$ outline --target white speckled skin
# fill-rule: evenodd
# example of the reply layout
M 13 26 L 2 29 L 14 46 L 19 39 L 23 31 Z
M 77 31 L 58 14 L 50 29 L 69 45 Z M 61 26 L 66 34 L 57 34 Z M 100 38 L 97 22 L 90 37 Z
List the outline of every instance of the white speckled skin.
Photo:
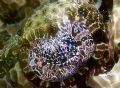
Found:
M 104 23 L 101 15 L 97 9 L 93 4 L 85 3 L 65 2 L 56 2 L 58 3 L 53 3 L 47 5 L 41 9 L 37 10 L 33 16 L 27 21 L 25 26 L 24 27 L 24 33 L 22 36 L 23 38 L 28 40 L 30 44 L 31 48 L 29 49 L 29 53 L 28 62 L 30 67 L 32 71 L 36 73 L 40 79 L 44 80 L 55 81 L 61 81 L 78 72 L 79 73 L 84 73 L 84 71 L 78 71 L 78 68 L 82 67 L 83 64 L 84 68 L 88 68 L 87 72 L 89 70 L 93 71 L 89 74 L 96 74 L 100 73 L 101 70 L 104 71 L 104 67 L 102 70 L 101 66 L 105 67 L 107 62 L 108 64 L 109 58 L 112 58 L 113 53 L 109 52 L 110 51 L 109 46 L 109 36 L 107 30 L 107 29 Z M 89 59 L 92 59 L 92 61 L 88 63 Z M 86 62 L 89 64 L 87 66 Z M 93 60 L 94 63 L 92 63 Z M 93 68 L 90 67 L 93 66 Z
M 72 75 L 76 73 L 80 65 L 87 60 L 93 55 L 94 49 L 95 47 L 94 42 L 90 33 L 85 24 L 78 21 L 73 21 L 71 24 L 70 20 L 66 19 L 66 21 L 63 20 L 64 21 L 58 25 L 59 30 L 56 34 L 55 37 L 47 38 L 47 37 L 43 39 L 44 38 L 40 38 L 36 40 L 41 42 L 39 43 L 37 43 L 31 50 L 30 48 L 29 59 L 29 64 L 31 68 L 40 78 L 40 79 L 52 81 L 60 81 L 67 78 Z

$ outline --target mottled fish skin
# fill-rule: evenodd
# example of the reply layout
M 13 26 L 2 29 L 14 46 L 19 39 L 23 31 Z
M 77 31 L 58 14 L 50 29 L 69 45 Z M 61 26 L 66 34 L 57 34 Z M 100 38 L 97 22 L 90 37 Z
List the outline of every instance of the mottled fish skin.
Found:
M 41 79 L 46 80 L 59 81 L 65 79 L 70 76 L 76 73 L 77 69 L 78 69 L 79 65 L 80 64 L 88 59 L 93 55 L 94 49 L 94 42 L 91 35 L 88 30 L 85 26 L 87 24 L 81 23 L 79 21 L 75 22 L 72 22 L 74 23 L 70 24 L 71 22 L 66 24 L 62 23 L 63 25 L 60 24 L 59 26 L 61 26 L 58 32 L 57 32 L 55 37 L 52 37 L 48 39 L 45 39 L 41 38 L 36 40 L 41 42 L 34 45 L 32 49 L 30 49 L 29 58 L 29 64 L 32 70 L 35 71 L 40 78 Z
M 76 80 L 76 74 L 78 77 L 78 74 L 85 76 L 90 74 L 95 75 L 105 71 L 106 66 L 113 58 L 114 52 L 110 52 L 113 50 L 113 46 L 111 43 L 110 37 L 109 35 L 108 28 L 103 19 L 103 17 L 95 6 L 94 4 L 85 3 L 81 3 L 77 4 L 73 2 L 60 2 L 56 3 L 48 4 L 41 9 L 36 11 L 31 18 L 30 17 L 26 23 L 25 22 L 22 38 L 28 40 L 30 44 L 30 46 L 28 54 L 28 62 L 31 69 L 31 70 L 35 72 L 38 77 L 42 80 L 52 81 L 54 83 L 59 81 L 64 83 L 60 85 L 64 86 L 63 85 L 71 77 Z M 78 46 L 80 48 L 80 52 L 79 49 L 77 51 Z M 73 63 L 73 67 L 69 65 Z M 76 55 L 79 54 L 75 58 L 74 54 Z M 59 71 L 59 67 L 60 69 L 62 71 Z M 61 59 L 56 59 L 56 58 L 60 58 Z M 75 52 L 72 54 L 70 53 Z M 89 45 L 89 47 L 86 46 Z M 82 24 L 82 29 L 81 27 Z M 85 30 L 80 30 L 83 29 Z M 69 70 L 64 70 L 67 69 Z

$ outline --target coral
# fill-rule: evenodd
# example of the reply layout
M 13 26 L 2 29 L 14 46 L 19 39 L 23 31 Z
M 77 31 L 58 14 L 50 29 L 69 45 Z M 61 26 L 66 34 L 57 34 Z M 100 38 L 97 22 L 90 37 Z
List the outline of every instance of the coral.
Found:
M 1 0 L 0 3 L 0 18 L 2 21 L 3 22 L 6 24 L 12 24 L 17 23 L 24 19 L 26 17 L 30 16 L 32 14 L 33 10 L 33 8 L 36 8 L 39 4 L 40 6 L 40 2 L 37 0 L 29 0 L 31 1 L 27 0 L 29 1 L 25 0 L 13 0 L 9 1 L 5 0 Z
M 6 41 L 9 40 L 10 36 L 8 32 L 5 30 L 3 31 L 1 31 L 0 34 L 0 49 L 3 49 Z

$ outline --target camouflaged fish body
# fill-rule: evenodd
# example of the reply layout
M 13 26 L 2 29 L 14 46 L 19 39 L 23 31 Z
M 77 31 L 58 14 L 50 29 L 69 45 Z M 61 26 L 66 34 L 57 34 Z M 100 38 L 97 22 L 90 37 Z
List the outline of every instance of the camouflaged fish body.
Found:
M 110 29 L 106 23 L 104 18 L 104 14 L 102 14 L 98 11 L 101 6 L 98 5 L 96 8 L 96 2 L 93 0 L 60 0 L 57 2 L 52 3 L 45 5 L 44 6 L 44 7 L 37 8 L 33 15 L 24 22 L 20 31 L 17 37 L 18 41 L 17 43 L 18 45 L 17 52 L 13 49 L 7 50 L 11 47 L 6 47 L 7 51 L 5 51 L 6 56 L 8 57 L 9 52 L 10 52 L 15 55 L 13 56 L 17 58 L 17 62 L 18 60 L 21 68 L 23 69 L 20 71 L 25 73 L 23 74 L 25 78 L 28 78 L 24 81 L 29 80 L 31 86 L 43 88 L 63 88 L 72 87 L 85 88 L 85 82 L 88 77 L 109 71 L 114 66 L 116 57 L 114 56 L 118 56 L 114 53 L 113 40 L 113 36 L 109 33 Z M 12 82 L 18 82 L 19 85 L 24 85 L 23 82 L 20 77 L 19 72 L 14 74 L 19 74 L 18 75 L 18 80 L 11 77 L 15 77 L 14 76 L 10 69 L 10 76 Z M 13 41 L 10 45 L 9 43 L 8 46 L 13 46 L 15 49 L 16 47 Z M 5 68 L 5 70 L 7 74 L 6 68 L 7 67 L 2 67 L 3 71 Z M 17 53 L 17 55 L 15 54 L 13 53 Z M 3 72 L 2 77 L 4 74 Z
M 100 64 L 100 62 L 105 64 L 105 58 L 106 60 L 110 57 L 111 58 L 113 54 L 109 56 L 109 38 L 107 28 L 103 21 L 102 15 L 100 13 L 93 4 L 88 4 L 90 3 L 82 1 L 84 2 L 78 1 L 80 2 L 72 1 L 61 2 L 63 1 L 57 3 L 53 3 L 45 6 L 41 9 L 36 11 L 31 18 L 29 18 L 24 27 L 24 32 L 22 36 L 25 39 L 29 41 L 31 47 L 30 48 L 28 54 L 28 62 L 30 67 L 32 71 L 36 73 L 39 78 L 44 80 L 59 81 L 65 79 L 79 71 L 78 70 L 80 66 L 84 66 L 87 61 L 92 58 L 92 59 L 97 60 Z

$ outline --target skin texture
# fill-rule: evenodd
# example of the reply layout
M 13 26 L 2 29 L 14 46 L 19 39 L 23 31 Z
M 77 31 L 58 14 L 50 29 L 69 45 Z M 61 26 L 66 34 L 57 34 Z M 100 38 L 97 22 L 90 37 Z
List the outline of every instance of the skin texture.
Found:
M 90 76 L 94 77 L 94 75 L 96 75 L 110 71 L 114 65 L 117 59 L 116 60 L 117 56 L 114 51 L 112 41 L 113 43 L 113 38 L 111 34 L 109 34 L 109 32 L 112 27 L 108 27 L 105 20 L 106 17 L 102 18 L 104 14 L 100 14 L 98 10 L 93 3 L 93 2 L 88 3 L 84 3 L 84 1 L 88 1 L 86 0 L 83 1 L 83 3 L 76 3 L 73 5 L 73 2 L 65 2 L 55 3 L 49 4 L 41 8 L 38 8 L 30 18 L 25 20 L 27 21 L 22 23 L 24 24 L 19 28 L 19 29 L 18 33 L 14 36 L 10 40 L 7 44 L 2 51 L 2 57 L 0 54 L 1 63 L 0 63 L 2 67 L 0 69 L 0 77 L 2 78 L 8 87 L 10 83 L 12 87 L 21 88 L 21 87 L 28 88 L 26 87 L 41 88 L 91 88 L 86 86 L 86 80 L 88 80 Z M 76 66 L 76 72 L 74 68 L 74 70 L 68 69 L 68 71 L 72 73 L 71 75 L 67 76 L 64 74 L 60 74 L 64 77 L 57 76 L 55 77 L 59 77 L 56 80 L 51 78 L 53 77 L 52 76 L 46 77 L 39 71 L 36 69 L 45 66 L 46 67 L 48 66 L 44 64 L 42 66 L 39 60 L 39 64 L 36 64 L 37 59 L 40 60 L 39 55 L 41 58 L 42 57 L 46 58 L 47 54 L 49 54 L 49 59 L 46 61 L 47 63 L 55 61 L 54 65 L 56 66 L 58 61 L 59 61 L 60 64 L 67 61 L 60 58 L 56 62 L 56 58 L 64 56 L 64 58 L 69 56 L 68 61 L 74 56 L 70 55 L 71 52 L 77 53 L 74 50 L 78 47 L 82 47 L 79 52 L 82 57 L 81 58 L 77 58 L 77 60 L 80 60 L 78 64 L 79 65 L 78 67 L 75 63 L 74 66 Z M 71 23 L 68 24 L 77 25 L 74 27 L 75 26 L 68 27 L 68 25 L 63 25 L 63 21 L 61 20 L 64 18 L 58 18 L 64 16 L 61 14 L 66 14 L 71 22 Z M 94 49 L 93 52 L 87 54 L 87 50 L 83 49 L 82 51 L 83 46 L 87 47 L 88 43 L 84 44 L 90 40 L 94 41 L 92 45 L 91 44 L 89 49 Z M 87 25 L 82 27 L 85 29 L 83 34 L 81 26 L 75 23 L 83 24 Z M 53 51 L 52 54 L 48 52 L 44 53 L 42 50 L 48 49 L 49 51 Z M 68 47 L 69 51 L 65 52 L 64 49 L 63 45 Z M 64 33 L 60 33 L 60 29 L 64 29 Z M 71 44 L 73 48 L 74 46 L 76 47 L 71 50 L 70 45 Z M 66 33 L 71 34 L 72 37 L 68 36 Z M 77 41 L 82 41 L 78 43 L 80 45 L 76 45 Z M 69 28 L 73 28 L 73 31 L 70 33 L 68 33 L 72 30 L 70 29 Z M 33 65 L 28 62 L 32 62 L 33 60 L 34 64 Z M 52 46 L 56 48 L 53 49 L 49 48 Z M 70 30 L 66 31 L 65 32 L 65 28 L 66 28 Z M 35 58 L 30 55 L 35 55 L 36 58 Z M 57 55 L 53 55 L 53 53 L 57 53 Z M 41 50 L 42 52 L 38 52 L 36 51 Z M 56 41 L 54 40 L 58 41 L 54 43 L 53 40 Z M 47 48 L 42 46 L 46 46 L 48 44 Z M 85 37 L 89 36 L 93 38 Z M 62 68 L 65 68 L 65 66 L 62 66 Z M 50 72 L 50 70 L 52 68 L 48 68 Z M 43 77 L 46 78 L 47 79 L 42 79 Z M 88 54 L 91 55 L 89 58 Z M 76 8 L 75 4 L 78 6 Z M 76 13 L 78 14 L 76 18 Z M 58 34 L 60 35 L 58 39 Z M 61 49 L 59 47 L 62 45 Z M 69 67 L 70 67 L 70 65 L 66 65 Z M 58 54 L 59 53 L 64 53 L 62 54 Z M 52 73 L 55 74 L 55 71 Z M 91 0 L 89 1 L 93 1 L 95 0 Z M 60 24 L 58 27 L 58 23 Z M 77 31 L 75 30 L 77 27 Z M 66 37 L 64 36 L 62 35 L 66 35 Z M 85 54 L 82 52 L 86 52 Z M 101 9 L 104 10 L 105 8 Z M 73 63 L 74 61 L 70 62 Z M 38 75 L 37 70 L 39 73 Z M 82 40 L 85 39 L 85 41 Z M 52 42 L 49 41 L 52 40 Z M 80 19 L 79 21 L 77 20 Z M 83 35 L 81 36 L 78 35 Z M 59 41 L 56 40 L 61 40 Z M 42 45 L 39 44 L 44 44 Z M 56 45 L 57 47 L 54 46 Z M 36 70 L 34 67 L 35 66 Z
M 29 57 L 29 64 L 32 70 L 35 71 L 40 78 L 41 79 L 45 80 L 58 81 L 65 79 L 72 75 L 76 73 L 80 65 L 88 59 L 93 55 L 94 48 L 95 48 L 93 39 L 91 35 L 86 27 L 86 24 L 82 23 L 81 23 L 78 21 L 76 21 L 71 24 L 71 22 L 67 22 L 59 24 L 59 30 L 56 34 L 55 37 L 47 38 L 48 37 L 44 38 L 36 39 L 37 42 L 39 42 L 35 44 L 31 50 L 30 48 Z M 62 24 L 64 25 L 61 25 Z
M 54 81 L 59 81 L 65 79 L 70 76 L 76 73 L 79 67 L 82 67 L 79 65 L 83 65 L 83 62 L 87 61 L 92 56 L 96 59 L 100 59 L 104 53 L 104 48 L 100 49 L 103 51 L 99 51 L 99 48 L 103 47 L 101 46 L 108 48 L 107 41 L 108 40 L 106 35 L 103 33 L 106 33 L 104 26 L 101 21 L 102 19 L 100 16 L 99 12 L 92 6 L 85 7 L 86 4 L 79 5 L 72 3 L 66 3 L 66 6 L 64 6 L 64 4 L 60 3 L 62 4 L 55 4 L 55 7 L 58 7 L 58 9 L 55 8 L 50 5 L 43 10 L 47 10 L 48 8 L 48 11 L 46 11 L 44 16 L 43 19 L 53 22 L 51 24 L 48 22 L 47 22 L 49 26 L 53 25 L 55 26 L 54 31 L 55 29 L 56 33 L 51 33 L 54 35 L 45 34 L 41 37 L 38 36 L 35 40 L 36 41 L 30 50 L 28 60 L 29 58 L 29 65 L 32 71 L 33 71 L 38 75 L 40 79 Z M 102 34 L 105 38 L 107 39 L 103 41 L 101 38 L 97 37 L 96 36 L 96 34 L 97 32 Z M 50 14 L 49 11 L 53 11 L 54 12 Z M 46 30 L 43 27 L 42 31 Z M 53 29 L 46 29 L 48 31 Z M 59 7 L 62 6 L 63 4 L 63 7 L 61 8 Z M 43 11 L 38 11 L 38 13 L 41 12 Z M 100 39 L 98 40 L 97 38 L 98 38 Z M 95 54 L 93 53 L 96 52 Z M 74 10 L 74 14 L 73 12 Z M 96 51 L 95 49 L 96 47 Z
M 55 3 L 49 4 L 40 9 L 36 10 L 32 17 L 28 19 L 24 25 L 22 34 L 21 36 L 22 40 L 27 40 L 30 46 L 29 48 L 28 46 L 28 63 L 30 68 L 32 72 L 36 74 L 38 78 L 42 81 L 41 85 L 44 85 L 44 83 L 47 83 L 51 85 L 51 86 L 56 84 L 57 83 L 63 86 L 67 86 L 68 84 L 72 85 L 70 80 L 72 80 L 73 84 L 80 85 L 79 83 L 83 80 L 85 81 L 89 76 L 94 75 L 98 75 L 98 74 L 106 72 L 107 69 L 111 68 L 112 65 L 109 63 L 113 63 L 113 55 L 114 55 L 112 42 L 110 38 L 107 25 L 104 22 L 103 17 L 93 4 L 85 3 L 77 4 L 79 3 L 69 2 L 59 2 Z M 59 72 L 59 68 L 63 70 L 65 68 L 65 64 L 60 68 L 58 64 L 65 63 L 75 56 L 70 56 L 69 58 L 65 59 L 65 57 L 68 57 L 70 52 L 74 52 L 73 51 L 69 51 L 65 52 L 60 50 L 61 49 L 65 49 L 62 47 L 67 46 L 70 48 L 69 44 L 70 44 L 74 47 L 80 47 L 85 48 L 81 51 L 83 52 L 79 51 L 79 57 L 76 62 L 78 62 L 79 63 L 72 65 L 77 68 L 72 70 L 68 69 L 69 72 L 61 71 L 60 75 L 58 77 L 57 72 L 53 71 L 55 67 Z M 54 61 L 58 56 L 63 57 L 61 56 L 65 56 L 63 61 L 62 62 L 61 58 L 56 61 Z M 86 49 L 87 46 L 86 46 L 85 42 L 89 42 L 87 41 L 92 40 L 88 43 L 90 43 L 89 50 Z M 85 26 L 83 31 L 80 29 L 83 29 L 79 27 L 82 24 L 86 25 Z M 46 72 L 48 71 L 49 72 L 44 74 L 41 72 L 45 72 L 43 68 L 48 69 Z M 46 63 L 44 65 L 41 57 L 43 57 Z M 45 53 L 46 49 L 47 49 L 52 52 L 53 53 L 46 52 Z M 54 53 L 58 54 L 52 58 L 53 54 Z M 49 58 L 50 59 L 46 60 L 45 60 L 47 57 L 47 53 Z M 75 46 L 75 45 L 77 41 L 81 41 Z M 73 31 L 73 30 L 78 27 L 77 31 Z M 64 73 L 70 73 L 69 75 L 65 75 Z M 46 76 L 45 74 L 50 74 L 50 76 Z M 90 36 L 90 38 L 86 38 L 86 36 Z M 85 41 L 81 39 L 85 37 Z M 65 44 L 63 40 L 68 42 Z M 65 53 L 59 55 L 58 53 Z M 74 23 L 79 23 L 80 25 L 76 24 Z M 70 62 L 71 65 L 74 62 Z M 69 67 L 70 69 L 70 65 L 66 65 Z M 75 27 L 71 25 L 76 25 Z M 47 65 L 50 63 L 52 65 Z M 81 54 L 82 57 L 80 57 Z M 72 40 L 69 39 L 71 38 Z M 58 48 L 61 47 L 60 49 Z M 52 61 L 53 58 L 54 60 Z M 85 87 L 80 87 L 83 88 Z M 73 43 L 74 40 L 74 44 Z

